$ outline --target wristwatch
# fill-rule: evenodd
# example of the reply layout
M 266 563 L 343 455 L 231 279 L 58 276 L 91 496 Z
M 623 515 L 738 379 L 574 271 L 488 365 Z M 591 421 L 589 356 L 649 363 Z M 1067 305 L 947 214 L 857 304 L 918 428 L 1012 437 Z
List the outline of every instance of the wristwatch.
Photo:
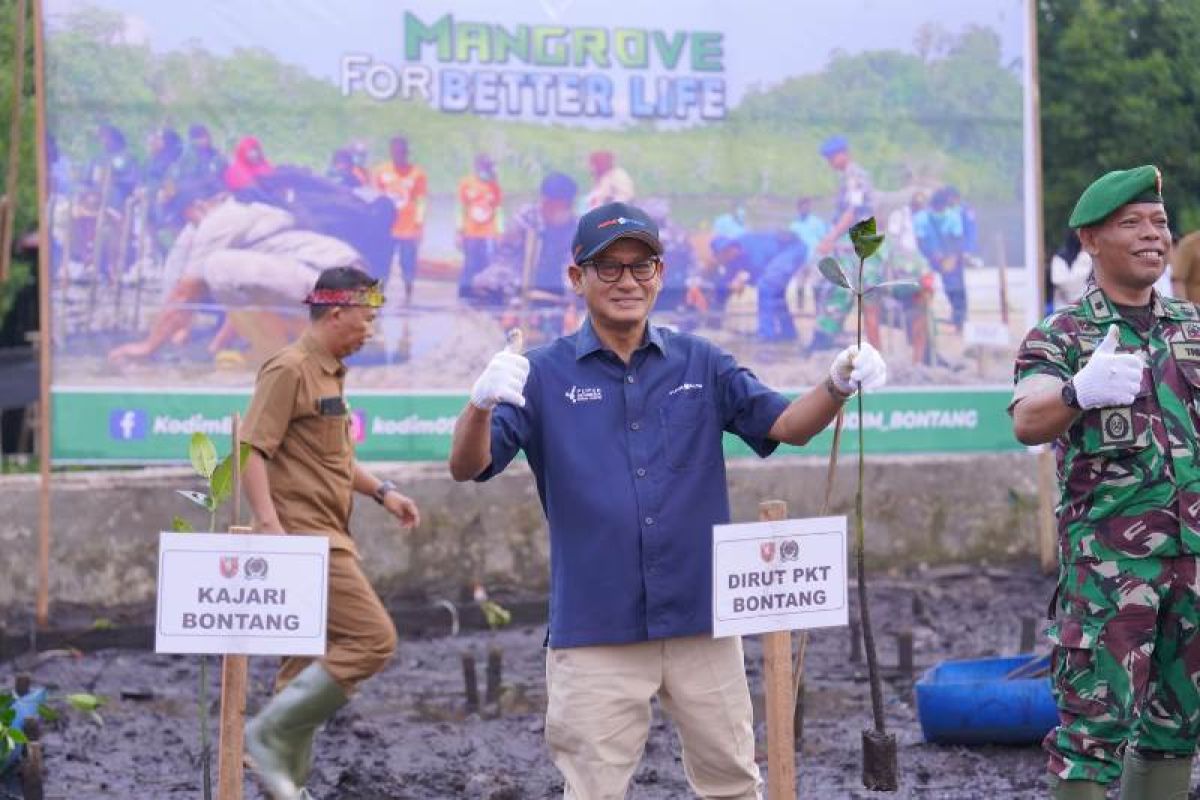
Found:
M 398 487 L 396 483 L 390 480 L 383 480 L 376 489 L 372 495 L 376 502 L 382 505 L 387 494 L 392 491 L 398 491 Z
M 1072 381 L 1066 381 L 1063 385 L 1061 391 L 1061 401 L 1068 407 L 1077 410 L 1083 410 L 1078 400 L 1075 387 Z

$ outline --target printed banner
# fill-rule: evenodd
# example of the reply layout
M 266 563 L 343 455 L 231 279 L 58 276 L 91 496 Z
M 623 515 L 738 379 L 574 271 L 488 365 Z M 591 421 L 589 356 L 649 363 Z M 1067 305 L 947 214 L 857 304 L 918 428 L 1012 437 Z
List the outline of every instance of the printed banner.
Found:
M 862 270 L 866 283 L 900 282 L 868 296 L 861 315 L 862 334 L 884 353 L 892 376 L 888 394 L 870 401 L 880 415 L 871 447 L 882 453 L 1015 448 L 1001 402 L 1016 344 L 1037 316 L 1028 0 L 846 1 L 786 6 L 764 0 L 649 5 L 618 0 L 415 0 L 409 3 L 221 0 L 185 5 L 138 0 L 45 0 L 52 270 L 54 461 L 176 461 L 186 456 L 184 428 L 224 417 L 243 405 L 262 360 L 300 334 L 309 320 L 303 299 L 325 268 L 356 267 L 379 281 L 385 297 L 372 339 L 348 360 L 347 390 L 366 421 L 359 452 L 363 458 L 430 459 L 445 456 L 448 428 L 474 378 L 516 325 L 533 347 L 575 330 L 587 312 L 569 284 L 570 244 L 579 215 L 607 201 L 630 201 L 658 220 L 666 253 L 653 322 L 710 338 L 773 386 L 794 390 L 821 381 L 836 350 L 855 340 L 860 322 L 850 294 L 829 283 L 814 266 L 825 254 L 858 271 L 844 231 L 851 222 L 874 215 L 887 242 Z
M 62 463 L 90 463 L 95 461 L 184 463 L 187 459 L 188 443 L 193 433 L 202 432 L 213 437 L 220 452 L 227 452 L 233 412 L 244 412 L 248 399 L 247 393 L 199 394 L 130 389 L 118 391 L 64 390 L 54 393 L 54 448 Z M 1008 392 L 920 390 L 867 396 L 863 418 L 868 451 L 883 454 L 954 452 L 985 452 L 1023 449 L 1013 438 L 1005 409 L 1011 397 Z M 358 455 L 368 461 L 444 460 L 448 457 L 454 421 L 468 399 L 464 395 L 363 393 L 349 395 L 352 432 Z M 829 451 L 832 433 L 827 430 L 813 439 L 806 448 L 780 447 L 779 453 L 823 455 Z M 725 447 L 728 456 L 751 456 L 751 451 L 739 438 L 726 434 Z M 845 425 L 852 431 L 858 423 L 853 403 L 847 409 Z M 857 446 L 855 437 L 843 436 L 842 448 L 847 453 Z

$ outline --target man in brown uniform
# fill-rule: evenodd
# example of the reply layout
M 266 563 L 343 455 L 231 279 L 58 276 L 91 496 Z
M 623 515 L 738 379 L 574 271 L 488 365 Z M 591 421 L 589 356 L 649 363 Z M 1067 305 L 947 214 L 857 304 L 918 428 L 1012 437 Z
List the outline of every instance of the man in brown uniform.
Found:
M 346 368 L 341 360 L 358 350 L 370 336 L 382 295 L 370 275 L 349 266 L 322 271 L 309 298 L 311 324 L 300 340 L 280 350 L 261 367 L 243 429 L 243 439 L 253 447 L 246 464 L 244 484 L 260 532 L 323 535 L 330 539 L 327 651 L 323 659 L 285 657 L 277 677 L 275 696 L 246 727 L 246 749 L 271 797 L 277 800 L 293 800 L 308 796 L 302 788 L 310 766 L 312 741 L 316 728 L 344 704 L 357 685 L 383 668 L 396 647 L 396 632 L 387 611 L 363 574 L 349 529 L 353 492 L 371 496 L 408 528 L 419 524 L 418 508 L 389 481 L 378 480 L 355 461 L 350 435 L 350 419 L 343 392 Z
M 1200 231 L 1195 231 L 1185 236 L 1175 244 L 1171 255 L 1172 291 L 1176 298 L 1200 304 Z

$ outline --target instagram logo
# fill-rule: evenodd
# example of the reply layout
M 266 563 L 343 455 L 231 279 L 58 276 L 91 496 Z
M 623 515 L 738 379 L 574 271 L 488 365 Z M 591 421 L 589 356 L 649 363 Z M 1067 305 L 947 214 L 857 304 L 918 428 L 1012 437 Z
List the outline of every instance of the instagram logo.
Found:
M 367 421 L 365 413 L 359 409 L 352 409 L 350 420 L 350 431 L 352 440 L 356 443 L 361 443 L 365 438 Z

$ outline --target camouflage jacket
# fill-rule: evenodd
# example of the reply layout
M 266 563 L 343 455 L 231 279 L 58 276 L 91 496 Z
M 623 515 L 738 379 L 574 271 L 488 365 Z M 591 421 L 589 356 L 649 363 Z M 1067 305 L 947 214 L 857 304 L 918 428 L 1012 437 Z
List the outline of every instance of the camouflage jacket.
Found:
M 1021 346 L 1016 360 L 1014 404 L 1027 395 L 1065 383 L 1084 366 L 1112 323 L 1119 327 L 1121 352 L 1142 352 L 1148 365 L 1140 392 L 1132 406 L 1085 410 L 1065 433 L 1055 441 L 1060 499 L 1057 514 L 1062 563 L 1200 554 L 1200 474 L 1198 428 L 1200 409 L 1200 312 L 1194 304 L 1153 295 L 1154 327 L 1145 335 L 1123 319 L 1099 288 L 1092 286 L 1079 303 L 1054 312 L 1028 333 Z

